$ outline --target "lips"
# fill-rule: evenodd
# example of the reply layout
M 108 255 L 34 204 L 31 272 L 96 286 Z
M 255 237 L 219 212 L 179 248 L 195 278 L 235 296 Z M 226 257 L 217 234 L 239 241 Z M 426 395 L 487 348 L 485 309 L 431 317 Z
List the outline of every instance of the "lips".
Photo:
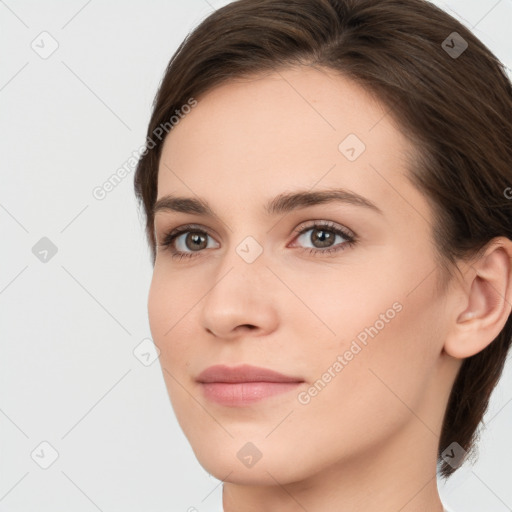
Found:
M 243 364 L 235 367 L 229 367 L 225 365 L 216 365 L 208 368 L 199 374 L 196 380 L 202 383 L 213 383 L 217 382 L 222 383 L 266 382 L 280 383 L 303 382 L 305 381 L 299 377 L 285 375 L 270 369 Z
M 250 406 L 255 402 L 296 389 L 304 380 L 298 377 L 285 375 L 270 369 L 245 365 L 230 367 L 223 365 L 217 365 L 208 368 L 199 374 L 197 378 L 205 397 L 211 401 L 224 406 Z

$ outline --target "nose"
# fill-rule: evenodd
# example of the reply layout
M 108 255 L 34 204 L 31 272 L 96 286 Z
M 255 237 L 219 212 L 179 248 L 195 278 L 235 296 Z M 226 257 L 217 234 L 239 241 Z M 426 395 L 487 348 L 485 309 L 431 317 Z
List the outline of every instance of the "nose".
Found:
M 214 283 L 200 304 L 201 310 L 200 320 L 204 329 L 216 337 L 223 339 L 234 339 L 241 336 L 261 336 L 269 334 L 277 328 L 278 320 L 276 288 L 276 278 L 266 266 L 262 258 L 250 263 L 244 262 L 236 253 L 233 257 L 227 257 L 216 274 Z

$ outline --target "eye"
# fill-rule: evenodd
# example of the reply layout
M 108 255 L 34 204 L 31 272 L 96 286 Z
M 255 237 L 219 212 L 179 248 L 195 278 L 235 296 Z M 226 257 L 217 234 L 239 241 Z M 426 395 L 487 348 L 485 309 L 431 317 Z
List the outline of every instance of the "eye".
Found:
M 296 239 L 303 243 L 312 242 L 313 247 L 301 247 L 300 251 L 307 251 L 311 254 L 317 254 L 321 256 L 337 252 L 354 245 L 357 241 L 357 237 L 353 232 L 330 221 L 317 221 L 304 228 L 304 224 L 293 232 L 300 234 Z M 194 257 L 200 255 L 204 249 L 212 248 L 212 245 L 208 243 L 208 238 L 213 239 L 210 234 L 199 226 L 189 224 L 180 227 L 165 234 L 162 241 L 159 245 L 163 250 L 170 250 L 172 257 L 180 259 Z M 337 238 L 343 240 L 335 244 Z M 308 236 L 306 236 L 308 232 L 313 232 Z
M 303 243 L 311 243 L 314 247 L 302 247 L 300 250 L 307 251 L 311 254 L 319 255 L 321 256 L 334 253 L 345 249 L 354 245 L 357 241 L 356 235 L 347 229 L 337 225 L 330 221 L 325 221 L 319 222 L 317 221 L 307 227 L 300 226 L 295 232 L 299 233 L 297 239 Z M 337 238 L 346 240 L 339 243 L 335 244 Z M 307 235 L 309 231 L 311 234 Z
M 193 257 L 198 253 L 202 252 L 203 249 L 212 247 L 208 245 L 208 238 L 210 235 L 203 229 L 194 225 L 189 224 L 176 229 L 168 233 L 164 236 L 163 240 L 159 246 L 166 250 L 169 249 L 173 258 Z M 189 252 L 186 250 L 192 250 Z

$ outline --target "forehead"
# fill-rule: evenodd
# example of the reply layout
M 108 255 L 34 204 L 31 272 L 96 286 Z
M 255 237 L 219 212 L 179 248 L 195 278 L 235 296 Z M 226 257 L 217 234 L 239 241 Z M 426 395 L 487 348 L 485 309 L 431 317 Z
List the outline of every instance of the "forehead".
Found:
M 398 200 L 400 194 L 420 196 L 403 177 L 409 165 L 405 155 L 414 153 L 414 148 L 401 132 L 385 106 L 354 82 L 329 70 L 301 67 L 286 69 L 224 83 L 199 98 L 197 106 L 176 125 L 165 140 L 159 167 L 158 198 L 171 192 L 181 195 L 207 197 L 210 203 L 243 207 L 257 200 L 263 204 L 265 199 L 287 190 L 338 187 L 353 190 L 381 205 Z M 394 204 L 404 209 L 404 204 Z

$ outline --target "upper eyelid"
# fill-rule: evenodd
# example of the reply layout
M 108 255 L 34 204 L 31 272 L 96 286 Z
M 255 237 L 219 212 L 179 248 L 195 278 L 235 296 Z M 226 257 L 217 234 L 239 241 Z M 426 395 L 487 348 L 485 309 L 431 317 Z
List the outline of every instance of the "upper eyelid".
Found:
M 315 220 L 313 221 L 306 221 L 298 225 L 293 231 L 295 233 L 299 233 L 310 229 L 322 227 L 327 227 L 333 230 L 338 230 L 343 232 L 355 239 L 357 235 L 348 227 L 342 224 L 327 220 Z
M 203 232 L 213 237 L 212 231 L 215 233 L 214 231 L 210 229 L 200 225 L 194 224 L 186 224 L 173 229 L 166 231 L 165 229 L 162 234 L 165 236 L 179 236 L 185 233 L 192 231 L 198 231 Z

